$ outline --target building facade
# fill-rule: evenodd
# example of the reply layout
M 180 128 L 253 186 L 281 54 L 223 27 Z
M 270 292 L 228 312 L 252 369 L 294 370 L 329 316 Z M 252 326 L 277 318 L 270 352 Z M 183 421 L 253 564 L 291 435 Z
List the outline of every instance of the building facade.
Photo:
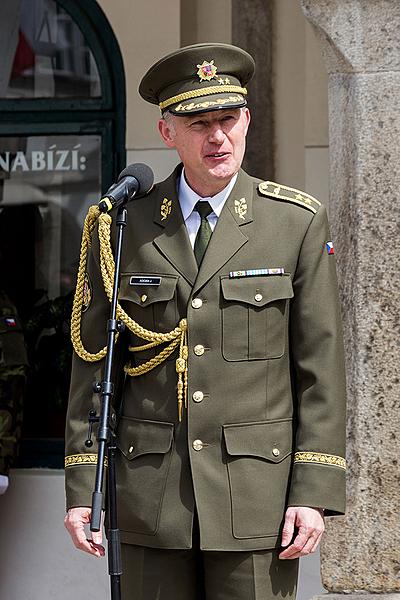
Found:
M 26 337 L 31 371 L 26 392 L 23 433 L 18 466 L 11 472 L 9 489 L 0 499 L 0 564 L 1 598 L 11 600 L 49 598 L 96 598 L 108 591 L 107 566 L 75 551 L 63 528 L 64 502 L 62 461 L 64 420 L 71 349 L 68 339 L 68 322 L 83 219 L 89 205 L 96 202 L 126 164 L 143 161 L 153 168 L 156 180 L 162 180 L 179 161 L 175 152 L 164 147 L 157 130 L 158 109 L 142 101 L 136 90 L 142 75 L 157 58 L 183 45 L 212 41 L 238 44 L 256 56 L 257 73 L 248 93 L 255 126 L 250 134 L 246 168 L 253 175 L 303 189 L 329 203 L 328 77 L 314 31 L 304 16 L 299 0 L 170 0 L 167 4 L 160 1 L 104 0 L 3 0 L 0 7 L 0 214 L 2 278 L 13 297 L 26 328 Z M 320 588 L 317 562 L 305 566 L 300 594 L 305 599 Z

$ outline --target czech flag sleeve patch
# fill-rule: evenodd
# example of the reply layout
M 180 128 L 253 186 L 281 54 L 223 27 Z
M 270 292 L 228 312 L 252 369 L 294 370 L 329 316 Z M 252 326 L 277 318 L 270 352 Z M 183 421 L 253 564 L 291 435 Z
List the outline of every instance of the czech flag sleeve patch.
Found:
M 326 243 L 326 247 L 328 255 L 333 255 L 334 253 L 334 246 L 332 241 L 327 241 Z

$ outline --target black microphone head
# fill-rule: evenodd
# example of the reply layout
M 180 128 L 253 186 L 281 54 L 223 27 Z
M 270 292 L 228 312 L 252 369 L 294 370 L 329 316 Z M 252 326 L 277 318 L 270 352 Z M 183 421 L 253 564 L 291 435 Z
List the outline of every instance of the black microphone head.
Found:
M 137 196 L 142 196 L 148 193 L 152 187 L 154 182 L 154 175 L 152 169 L 148 165 L 141 163 L 136 163 L 127 166 L 120 174 L 118 178 L 118 182 L 124 178 L 128 176 L 134 177 L 138 181 L 139 185 Z

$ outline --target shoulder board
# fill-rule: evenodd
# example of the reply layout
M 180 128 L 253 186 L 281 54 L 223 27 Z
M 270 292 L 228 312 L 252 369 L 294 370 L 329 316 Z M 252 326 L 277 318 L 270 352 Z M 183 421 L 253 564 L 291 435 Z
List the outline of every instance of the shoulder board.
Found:
M 266 196 L 290 202 L 298 205 L 309 210 L 314 213 L 316 213 L 321 205 L 321 202 L 312 196 L 300 190 L 279 184 L 274 182 L 267 181 L 259 184 L 258 188 L 260 193 Z

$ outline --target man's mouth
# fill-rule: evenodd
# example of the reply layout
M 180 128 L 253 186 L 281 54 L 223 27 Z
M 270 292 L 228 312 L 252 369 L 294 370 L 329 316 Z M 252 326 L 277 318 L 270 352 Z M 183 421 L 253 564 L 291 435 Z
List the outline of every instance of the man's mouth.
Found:
M 213 153 L 210 153 L 206 155 L 206 158 L 220 158 L 228 156 L 228 153 L 226 152 L 217 152 Z

